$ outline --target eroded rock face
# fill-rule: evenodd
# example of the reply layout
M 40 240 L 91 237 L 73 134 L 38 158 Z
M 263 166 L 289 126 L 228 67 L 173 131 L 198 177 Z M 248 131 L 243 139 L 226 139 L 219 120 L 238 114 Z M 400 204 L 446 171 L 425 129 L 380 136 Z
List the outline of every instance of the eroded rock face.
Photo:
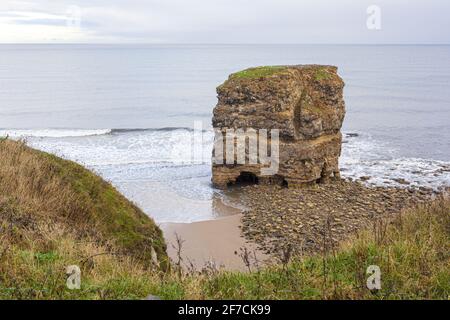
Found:
M 213 163 L 213 185 L 223 188 L 236 182 L 243 173 L 262 183 L 284 183 L 290 186 L 306 184 L 326 180 L 332 177 L 339 177 L 338 159 L 340 155 L 342 138 L 340 131 L 345 113 L 343 94 L 344 83 L 337 73 L 337 68 L 332 66 L 305 65 L 298 66 L 263 67 L 248 69 L 231 75 L 227 81 L 217 88 L 218 96 L 218 103 L 214 110 L 213 127 L 223 133 L 228 129 L 279 130 L 279 157 L 277 173 L 270 176 L 261 175 L 261 168 L 265 164 L 229 164 Z M 215 147 L 214 154 L 218 153 Z

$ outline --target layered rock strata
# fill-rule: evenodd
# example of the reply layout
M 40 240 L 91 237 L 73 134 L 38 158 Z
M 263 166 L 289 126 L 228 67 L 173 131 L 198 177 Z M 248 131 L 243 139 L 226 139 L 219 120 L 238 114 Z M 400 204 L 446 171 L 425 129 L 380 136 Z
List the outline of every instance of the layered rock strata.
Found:
M 315 65 L 299 65 L 297 66 L 285 66 L 252 68 L 230 75 L 228 80 L 217 88 L 218 102 L 213 114 L 213 126 L 217 132 L 213 154 L 212 182 L 216 187 L 224 188 L 237 182 L 246 181 L 262 183 L 275 183 L 289 186 L 302 185 L 325 181 L 331 178 L 340 178 L 338 162 L 341 151 L 342 136 L 340 131 L 345 113 L 345 105 L 343 97 L 344 82 L 337 74 L 337 68 L 333 66 Z M 227 133 L 244 132 L 244 141 L 248 142 L 244 150 L 245 156 L 239 161 L 239 152 L 238 138 L 231 143 L 235 150 L 227 148 Z M 255 133 L 258 144 L 257 162 L 252 157 L 255 149 L 250 146 L 251 133 Z M 264 155 L 264 134 L 268 131 L 268 153 Z M 266 170 L 270 165 L 275 171 Z M 278 137 L 278 143 L 273 138 Z M 265 158 L 271 161 L 261 161 Z

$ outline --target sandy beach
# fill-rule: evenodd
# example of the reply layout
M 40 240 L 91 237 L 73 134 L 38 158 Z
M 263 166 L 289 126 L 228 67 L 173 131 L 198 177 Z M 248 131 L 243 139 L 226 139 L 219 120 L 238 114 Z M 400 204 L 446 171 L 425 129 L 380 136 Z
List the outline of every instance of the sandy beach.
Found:
M 218 267 L 230 270 L 246 271 L 247 269 L 243 261 L 239 255 L 240 249 L 246 247 L 252 254 L 256 254 L 257 259 L 261 262 L 269 258 L 264 254 L 256 249 L 256 245 L 248 242 L 241 236 L 241 222 L 242 214 L 235 214 L 230 216 L 219 218 L 214 220 L 192 223 L 167 223 L 160 226 L 163 231 L 168 247 L 168 253 L 171 258 L 176 261 L 177 257 L 176 242 L 176 233 L 184 241 L 182 250 L 183 266 L 187 267 L 191 262 L 196 269 L 200 270 L 209 263 L 213 263 Z

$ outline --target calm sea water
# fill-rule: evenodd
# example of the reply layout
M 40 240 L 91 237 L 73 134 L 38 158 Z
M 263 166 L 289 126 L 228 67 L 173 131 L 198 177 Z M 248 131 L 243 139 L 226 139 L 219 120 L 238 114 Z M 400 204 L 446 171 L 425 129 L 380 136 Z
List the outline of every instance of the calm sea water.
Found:
M 217 204 L 223 195 L 210 187 L 210 161 L 213 134 L 209 131 L 213 107 L 216 102 L 215 87 L 224 81 L 230 73 L 252 66 L 286 64 L 331 64 L 339 66 L 339 73 L 346 82 L 345 95 L 347 111 L 343 132 L 359 134 L 346 136 L 341 163 L 343 174 L 352 177 L 370 176 L 369 184 L 396 185 L 395 178 L 403 178 L 416 185 L 437 187 L 450 184 L 450 46 L 347 46 L 261 45 L 238 46 L 226 45 L 115 46 L 111 45 L 0 45 L 0 135 L 24 138 L 33 146 L 82 163 L 112 182 L 159 222 L 184 222 L 210 219 L 220 213 Z M 197 120 L 203 122 L 202 152 L 205 160 L 201 163 L 191 163 L 192 128 Z

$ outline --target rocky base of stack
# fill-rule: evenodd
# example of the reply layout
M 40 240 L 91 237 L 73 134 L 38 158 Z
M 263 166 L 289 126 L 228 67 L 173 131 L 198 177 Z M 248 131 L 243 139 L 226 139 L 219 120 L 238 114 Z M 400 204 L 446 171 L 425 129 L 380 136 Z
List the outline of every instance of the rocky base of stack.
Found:
M 216 188 L 224 189 L 233 184 L 246 183 L 252 183 L 266 185 L 272 184 L 293 187 L 308 185 L 314 183 L 327 182 L 333 179 L 340 179 L 340 174 L 338 161 L 341 151 L 342 134 L 338 133 L 337 134 L 324 136 L 320 138 L 309 141 L 305 141 L 301 143 L 280 141 L 280 151 L 279 168 L 278 173 L 272 176 L 265 176 L 261 175 L 261 165 L 213 165 L 213 183 Z

